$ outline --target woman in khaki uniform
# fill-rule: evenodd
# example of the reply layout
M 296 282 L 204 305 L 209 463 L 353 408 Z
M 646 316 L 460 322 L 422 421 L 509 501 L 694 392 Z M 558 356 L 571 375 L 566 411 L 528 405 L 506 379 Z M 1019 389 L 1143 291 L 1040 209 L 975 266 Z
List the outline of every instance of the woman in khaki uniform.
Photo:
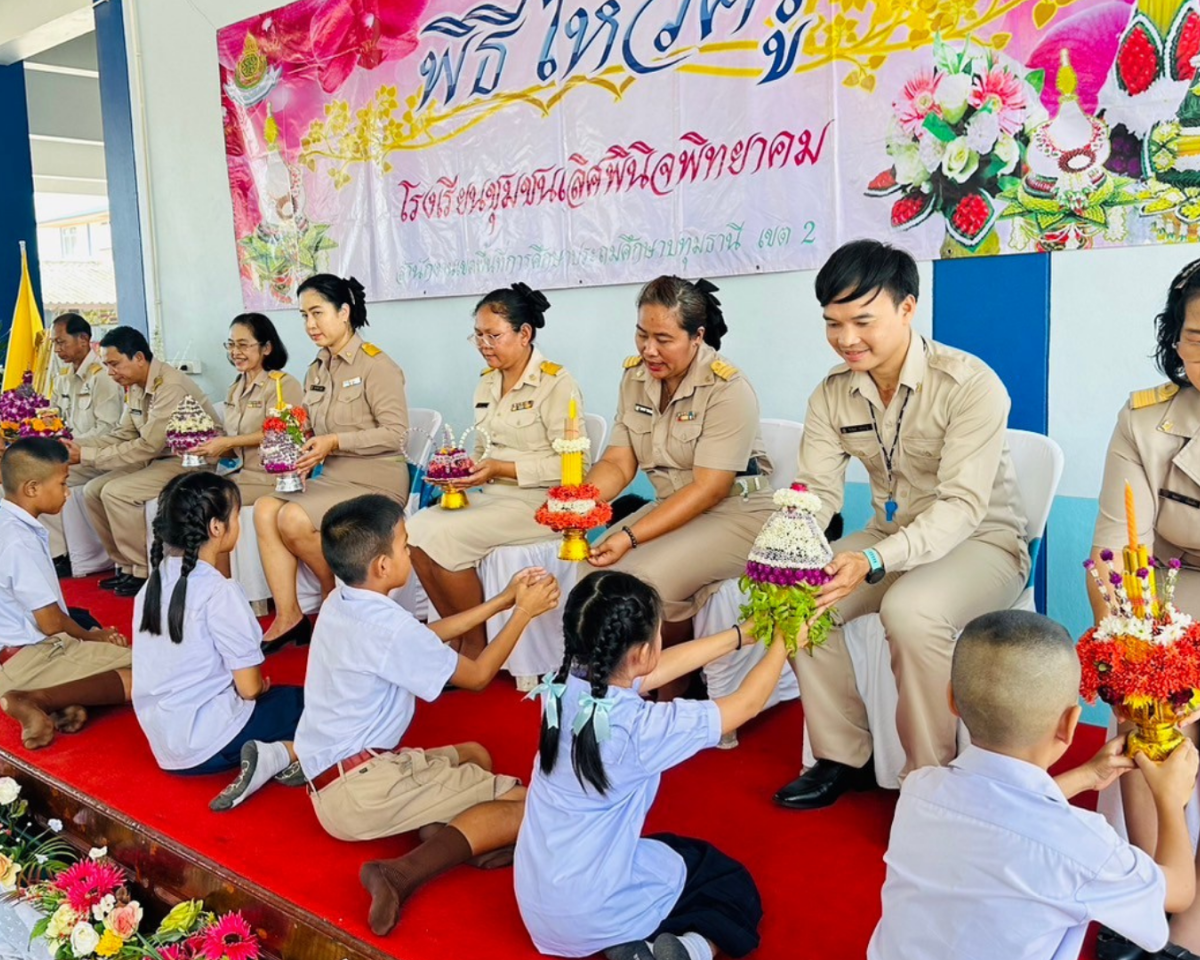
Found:
M 1182 561 L 1174 598 L 1175 607 L 1194 618 L 1200 617 L 1200 309 L 1200 259 L 1186 266 L 1173 280 L 1163 312 L 1156 319 L 1156 366 L 1170 381 L 1164 385 L 1134 392 L 1121 410 L 1108 449 L 1093 540 L 1092 559 L 1099 563 L 1102 549 L 1113 549 L 1119 570 L 1121 551 L 1128 539 L 1125 512 L 1125 483 L 1133 488 L 1139 542 L 1150 545 L 1152 555 L 1164 562 L 1176 557 Z M 1154 802 L 1139 771 L 1132 771 L 1119 781 L 1129 840 L 1153 856 L 1158 835 Z M 1170 943 L 1200 954 L 1200 901 L 1198 897 L 1190 909 L 1172 917 Z M 1088 574 L 1085 588 L 1097 622 L 1108 613 Z M 1101 939 L 1109 956 L 1118 956 L 1117 935 L 1102 929 Z M 1194 739 L 1197 724 L 1187 729 Z M 1129 956 L 1140 956 L 1131 944 Z
M 287 365 L 288 353 L 273 323 L 262 314 L 250 313 L 236 317 L 230 327 L 230 339 L 224 343 L 231 363 L 240 374 L 230 386 L 225 400 L 224 427 L 227 435 L 215 438 L 192 452 L 232 466 L 230 477 L 239 486 L 243 506 L 253 505 L 260 497 L 274 492 L 275 479 L 262 468 L 259 448 L 262 442 L 264 420 L 279 404 L 280 398 L 288 407 L 302 404 L 303 394 L 300 382 L 282 369 Z
M 300 609 L 296 591 L 297 564 L 302 560 L 319 577 L 324 595 L 333 589 L 335 579 L 321 551 L 320 525 L 325 513 L 338 503 L 368 493 L 384 494 L 403 504 L 407 500 L 409 479 L 404 453 L 408 414 L 403 371 L 375 345 L 363 341 L 357 332 L 368 323 L 363 286 L 355 279 L 320 273 L 303 282 L 297 290 L 307 333 L 320 349 L 304 380 L 304 403 L 314 435 L 305 444 L 296 469 L 308 477 L 305 490 L 298 493 L 273 493 L 256 502 L 254 516 L 264 570 L 275 604 L 276 617 L 263 639 L 268 653 L 292 641 L 304 644 L 311 638 L 311 625 Z
M 690 635 L 690 620 L 723 581 L 741 575 L 754 539 L 773 509 L 772 468 L 762 441 L 757 396 L 744 375 L 716 352 L 727 327 L 712 284 L 703 280 L 693 283 L 674 277 L 660 277 L 647 285 L 638 296 L 637 355 L 626 360 L 613 433 L 606 451 L 587 476 L 606 501 L 616 497 L 641 469 L 655 486 L 656 500 L 631 515 L 593 550 L 590 564 L 629 572 L 656 586 L 665 603 L 664 644 L 679 642 Z
M 483 603 L 483 589 L 475 566 L 497 546 L 527 544 L 556 537 L 533 518 L 546 496 L 546 490 L 560 482 L 562 457 L 553 451 L 552 442 L 562 436 L 571 398 L 576 398 L 578 416 L 582 416 L 580 391 L 573 377 L 559 365 L 546 360 L 534 344 L 536 332 L 545 325 L 544 313 L 551 306 L 543 294 L 521 283 L 488 293 L 475 307 L 475 329 L 470 338 L 487 362 L 474 395 L 476 471 L 457 487 L 485 486 L 481 493 L 471 495 L 470 509 L 454 511 L 429 508 L 417 513 L 407 525 L 413 565 L 433 605 L 444 618 Z M 484 624 L 463 633 L 458 649 L 462 655 L 475 659 L 488 643 Z M 480 459 L 490 438 L 491 450 L 487 459 Z

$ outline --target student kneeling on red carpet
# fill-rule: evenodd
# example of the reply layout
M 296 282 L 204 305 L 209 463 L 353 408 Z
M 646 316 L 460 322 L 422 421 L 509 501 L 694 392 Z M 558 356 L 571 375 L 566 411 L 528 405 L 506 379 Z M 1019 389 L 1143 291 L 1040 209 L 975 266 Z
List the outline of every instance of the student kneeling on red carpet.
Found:
M 57 731 L 76 732 L 87 720 L 86 707 L 115 705 L 128 702 L 131 681 L 129 641 L 116 629 L 102 629 L 84 612 L 76 620 L 66 606 L 49 548 L 49 535 L 37 518 L 60 513 L 68 496 L 68 451 L 59 441 L 47 438 L 25 438 L 10 445 L 0 459 L 4 498 L 0 505 L 0 707 L 21 724 L 23 744 L 31 750 L 51 744 Z M 78 620 L 92 621 L 92 629 Z
M 291 744 L 303 705 L 303 689 L 295 686 L 272 687 L 262 675 L 262 631 L 239 584 L 224 577 L 217 568 L 217 558 L 234 550 L 240 533 L 241 491 L 231 480 L 206 472 L 183 474 L 171 480 L 160 493 L 150 556 L 151 575 L 135 599 L 134 622 L 137 626 L 133 657 L 134 709 L 160 768 L 179 774 L 211 774 L 242 767 L 238 778 L 209 804 L 213 810 L 225 810 L 237 805 L 276 775 L 300 777 Z
M 368 923 L 379 936 L 393 929 L 405 900 L 422 884 L 455 865 L 471 861 L 480 866 L 507 866 L 522 818 L 525 792 L 516 778 L 492 773 L 489 753 L 476 742 L 427 750 L 399 746 L 414 716 L 416 698 L 433 702 L 448 684 L 480 691 L 495 677 L 530 620 L 558 606 L 558 583 L 543 570 L 523 570 L 497 598 L 426 627 L 387 597 L 389 592 L 406 584 L 411 572 L 402 505 L 389 497 L 371 493 L 332 507 L 321 522 L 322 553 L 341 583 L 324 602 L 314 631 L 307 669 L 304 710 L 296 735 L 296 752 L 309 782 L 313 807 L 323 828 L 337 839 L 366 840 L 421 829 L 422 844 L 402 858 L 364 863 L 360 878 L 373 898 Z M 510 607 L 515 611 L 498 636 L 474 661 L 459 655 L 445 643 Z

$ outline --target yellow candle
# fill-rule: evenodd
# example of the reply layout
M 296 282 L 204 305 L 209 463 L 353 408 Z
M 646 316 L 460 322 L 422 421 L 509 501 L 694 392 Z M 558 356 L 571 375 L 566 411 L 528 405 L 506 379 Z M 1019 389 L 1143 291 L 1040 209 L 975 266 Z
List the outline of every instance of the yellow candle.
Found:
M 1127 524 L 1128 545 L 1133 551 L 1137 549 L 1139 541 L 1133 490 L 1130 483 L 1126 480 L 1125 487 L 1125 508 Z
M 577 407 L 575 398 L 571 396 L 569 403 L 568 416 L 568 420 L 573 421 L 577 418 Z
M 282 385 L 282 378 L 276 379 L 277 401 L 277 409 L 281 410 L 285 407 Z
M 583 482 L 583 457 L 581 452 L 563 453 L 562 464 L 562 486 L 580 486 Z M 564 438 L 568 440 L 577 440 L 580 435 L 576 401 L 573 396 L 569 402 L 568 416 L 565 425 Z

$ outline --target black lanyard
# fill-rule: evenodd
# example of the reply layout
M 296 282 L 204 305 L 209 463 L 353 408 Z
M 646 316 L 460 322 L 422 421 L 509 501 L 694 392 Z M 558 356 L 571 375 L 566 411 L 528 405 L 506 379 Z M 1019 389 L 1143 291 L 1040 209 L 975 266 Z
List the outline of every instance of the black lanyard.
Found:
M 881 450 L 887 472 L 888 488 L 888 499 L 885 505 L 885 520 L 890 523 L 894 521 L 898 506 L 895 500 L 895 478 L 893 465 L 900 437 L 902 423 L 906 408 L 913 392 L 910 388 L 905 397 L 899 413 L 892 442 L 890 448 L 885 446 L 877 420 L 873 404 L 868 399 L 868 405 L 871 417 L 873 429 Z

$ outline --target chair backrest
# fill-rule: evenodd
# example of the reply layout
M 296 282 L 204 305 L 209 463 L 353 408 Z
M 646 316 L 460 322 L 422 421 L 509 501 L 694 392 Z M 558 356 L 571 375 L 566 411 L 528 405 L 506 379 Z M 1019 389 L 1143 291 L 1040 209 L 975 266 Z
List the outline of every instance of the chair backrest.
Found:
M 586 412 L 583 417 L 586 434 L 590 442 L 590 456 L 593 463 L 602 455 L 607 441 L 608 425 L 606 418 L 600 415 Z
M 409 429 L 406 447 L 406 458 L 410 464 L 423 469 L 429 458 L 434 444 L 442 428 L 443 418 L 439 411 L 427 408 L 411 407 L 409 411 Z
M 1064 465 L 1064 452 L 1054 440 L 1045 435 L 1021 430 L 1009 429 L 1006 434 L 1022 502 L 1027 518 L 1026 532 L 1029 539 L 1031 556 L 1035 564 Z
M 795 478 L 798 466 L 798 453 L 804 425 L 800 422 L 784 419 L 761 419 L 760 426 L 767 454 L 773 464 L 772 487 L 776 490 L 788 487 Z

